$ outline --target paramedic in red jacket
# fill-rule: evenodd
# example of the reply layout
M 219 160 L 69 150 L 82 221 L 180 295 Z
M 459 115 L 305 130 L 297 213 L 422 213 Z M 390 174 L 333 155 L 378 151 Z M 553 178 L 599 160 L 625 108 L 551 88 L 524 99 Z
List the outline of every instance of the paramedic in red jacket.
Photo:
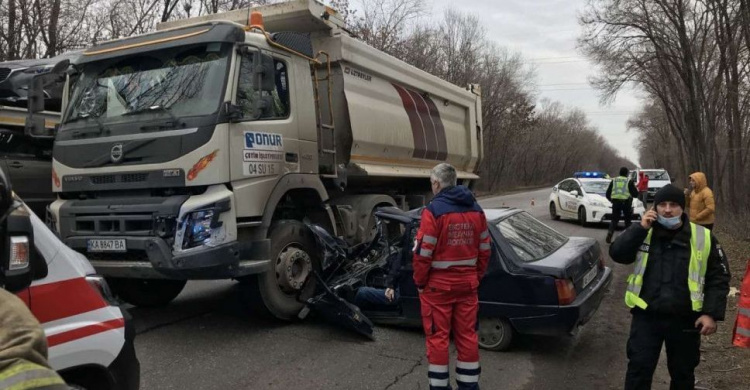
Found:
M 420 229 L 417 235 L 413 261 L 414 281 L 420 293 L 421 311 L 426 338 L 427 357 L 429 364 L 428 376 L 431 390 L 450 389 L 448 368 L 449 360 L 449 338 L 452 332 L 458 355 L 456 369 L 458 389 L 479 389 L 478 381 L 480 372 L 477 334 L 476 329 L 478 302 L 477 289 L 487 266 L 490 255 L 490 239 L 485 216 L 470 190 L 463 186 L 457 186 L 457 176 L 455 168 L 444 162 L 433 168 L 430 180 L 435 197 L 422 213 Z

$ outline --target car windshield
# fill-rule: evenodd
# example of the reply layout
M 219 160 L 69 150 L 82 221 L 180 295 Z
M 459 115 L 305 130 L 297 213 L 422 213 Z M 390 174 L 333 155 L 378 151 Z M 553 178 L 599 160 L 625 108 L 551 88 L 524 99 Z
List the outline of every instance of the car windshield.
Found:
M 656 171 L 642 171 L 649 179 L 650 180 L 670 180 L 670 178 L 667 171 L 663 170 L 660 170 Z
M 111 60 L 105 60 L 84 65 L 82 73 L 74 88 L 71 100 L 64 122 L 69 123 L 85 119 L 93 118 L 102 123 L 132 120 L 128 116 L 156 114 L 162 115 L 166 112 L 176 117 L 205 115 L 214 113 L 218 110 L 223 92 L 228 66 L 228 60 L 231 44 L 210 43 L 198 45 L 186 46 L 156 52 L 152 52 Z
M 544 224 L 525 212 L 520 212 L 497 222 L 496 225 L 499 229 L 503 237 L 505 238 L 522 261 L 527 262 L 532 262 L 543 258 L 551 254 L 567 242 L 568 238 Z
M 582 186 L 584 191 L 588 193 L 605 194 L 609 185 L 610 181 L 582 181 Z

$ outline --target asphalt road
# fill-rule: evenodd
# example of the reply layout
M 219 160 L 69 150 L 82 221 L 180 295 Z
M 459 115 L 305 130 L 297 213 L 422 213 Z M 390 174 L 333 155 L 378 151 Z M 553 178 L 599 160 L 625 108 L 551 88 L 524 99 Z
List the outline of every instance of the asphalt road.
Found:
M 141 389 L 427 389 L 423 334 L 419 329 L 379 327 L 375 331 L 375 341 L 366 341 L 360 337 L 324 323 L 309 320 L 296 323 L 279 323 L 254 315 L 244 304 L 237 284 L 230 281 L 190 282 L 180 296 L 169 306 L 159 309 L 130 308 L 137 328 L 136 348 L 141 364 Z M 607 265 L 614 269 L 614 279 L 609 292 L 593 319 L 573 336 L 560 338 L 520 337 L 511 351 L 501 353 L 481 351 L 482 376 L 480 385 L 485 389 L 621 389 L 626 365 L 625 349 L 630 317 L 623 303 L 624 283 L 628 270 L 607 258 Z M 550 220 L 547 209 L 548 189 L 483 199 L 481 203 L 486 208 L 506 206 L 522 208 L 564 234 L 597 238 L 606 253 L 605 226 L 583 228 L 573 222 Z M 655 374 L 654 389 L 668 388 L 668 375 L 663 363 Z

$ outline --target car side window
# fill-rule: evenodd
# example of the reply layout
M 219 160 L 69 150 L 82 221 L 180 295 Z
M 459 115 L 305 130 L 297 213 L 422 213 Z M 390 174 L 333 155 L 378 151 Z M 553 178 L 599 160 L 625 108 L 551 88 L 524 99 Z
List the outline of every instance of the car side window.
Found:
M 572 191 L 572 183 L 570 180 L 566 180 L 561 183 L 560 188 L 564 191 L 568 192 Z
M 571 181 L 570 186 L 570 190 L 568 191 L 578 191 L 579 194 L 582 194 L 581 188 L 579 184 L 577 182 Z
M 241 60 L 239 80 L 236 100 L 241 109 L 244 118 L 248 120 L 254 119 L 255 106 L 259 104 L 262 99 L 266 101 L 263 105 L 259 119 L 283 119 L 289 117 L 290 109 L 290 95 L 288 73 L 286 62 L 274 58 L 274 79 L 275 89 L 272 91 L 256 91 L 253 85 L 257 83 L 257 75 L 253 70 L 253 62 L 252 55 L 244 55 Z
M 42 139 L 37 139 L 27 136 L 19 132 L 4 131 L 0 133 L 0 155 L 10 159 L 35 159 L 51 161 L 52 155 L 52 140 Z

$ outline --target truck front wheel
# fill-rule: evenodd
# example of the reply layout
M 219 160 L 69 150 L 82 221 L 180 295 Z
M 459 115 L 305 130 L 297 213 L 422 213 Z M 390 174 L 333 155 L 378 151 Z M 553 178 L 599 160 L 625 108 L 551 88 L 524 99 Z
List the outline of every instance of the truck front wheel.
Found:
M 187 282 L 186 280 L 148 279 L 114 278 L 107 278 L 107 281 L 114 294 L 124 301 L 131 304 L 142 307 L 150 307 L 163 306 L 167 304 L 177 297 L 183 289 Z
M 319 256 L 316 252 L 316 242 L 309 228 L 299 221 L 293 220 L 284 220 L 275 223 L 271 227 L 269 236 L 271 243 L 272 264 L 265 273 L 257 275 L 255 281 L 251 281 L 248 287 L 250 292 L 249 302 L 254 307 L 259 307 L 274 317 L 284 320 L 291 320 L 295 319 L 304 306 L 304 302 L 315 294 L 316 280 L 313 274 L 313 270 L 320 270 Z

